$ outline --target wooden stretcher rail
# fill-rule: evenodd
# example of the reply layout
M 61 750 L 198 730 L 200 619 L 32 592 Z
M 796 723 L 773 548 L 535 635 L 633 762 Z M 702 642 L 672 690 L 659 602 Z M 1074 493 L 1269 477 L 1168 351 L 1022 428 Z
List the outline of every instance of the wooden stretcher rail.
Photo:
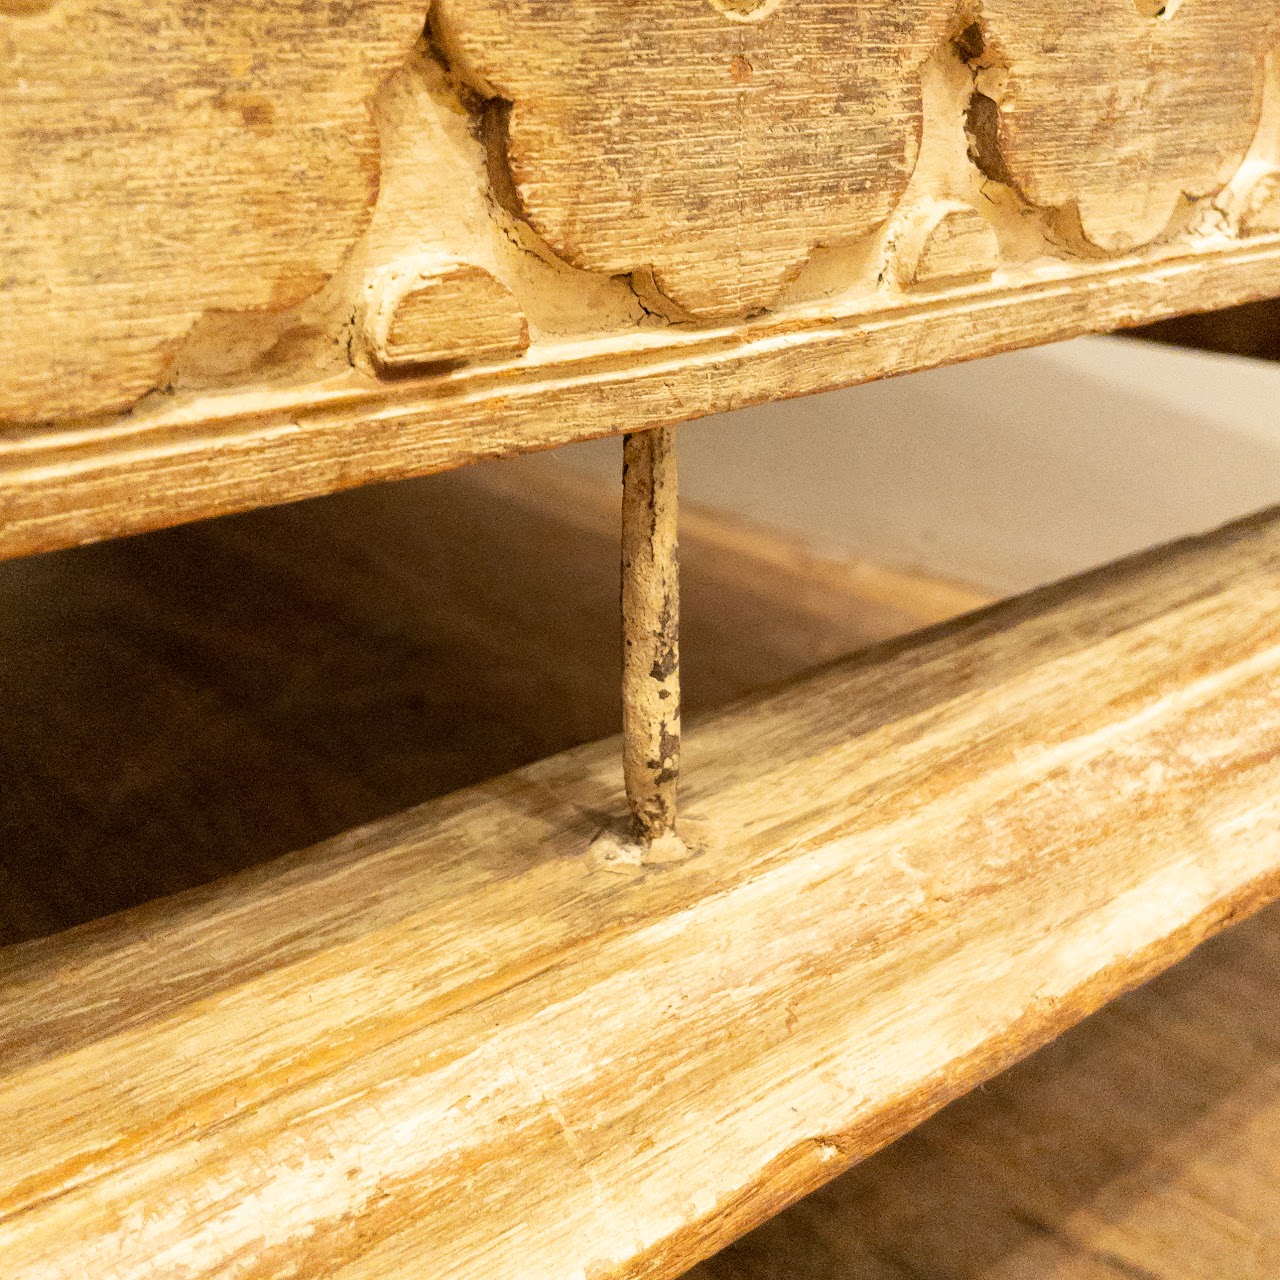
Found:
M 915 1280 L 919 1277 L 1058 1280 L 1259 1280 L 1280 1274 L 1280 1218 L 1276 1213 L 1277 1161 L 1280 1156 L 1280 910 L 1274 906 L 1212 941 L 1145 987 L 1116 1001 L 1002 1076 L 952 1104 L 919 1128 L 687 1274 L 684 1280 Z
M 309 386 L 155 400 L 111 424 L 0 434 L 0 558 L 18 556 L 314 496 L 368 483 L 449 470 L 472 462 L 682 421 L 773 400 L 805 395 L 1084 334 L 1280 294 L 1280 238 L 1268 236 L 1236 247 L 1118 265 L 1107 263 L 1007 288 L 972 286 L 939 300 L 902 303 L 879 313 L 816 307 L 720 330 L 639 335 L 625 346 L 553 350 L 533 366 L 465 369 L 430 379 L 408 378 L 377 389 L 356 378 L 322 390 Z
M 616 742 L 574 751 L 223 883 L 3 953 L 0 998 L 0 1252 L 7 1277 L 464 1277 L 673 1277 L 1280 892 L 1280 513 L 1272 513 L 882 647 L 694 726 L 685 738 L 685 802 L 706 836 L 699 855 L 654 868 L 602 862 L 594 837 L 625 811 Z

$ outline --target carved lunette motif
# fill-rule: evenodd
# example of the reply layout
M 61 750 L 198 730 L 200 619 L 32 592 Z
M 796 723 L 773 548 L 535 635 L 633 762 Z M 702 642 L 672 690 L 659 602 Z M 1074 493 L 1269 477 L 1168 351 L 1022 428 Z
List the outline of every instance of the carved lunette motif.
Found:
M 313 294 L 340 265 L 365 228 L 379 189 L 379 142 L 369 102 L 382 80 L 405 59 L 423 28 L 423 0 L 218 0 L 65 0 L 33 13 L 25 0 L 0 0 L 0 349 L 7 356 L 0 380 L 0 417 L 41 420 L 126 406 L 157 384 L 176 345 L 206 312 L 283 311 Z
M 943 0 L 871 5 L 839 0 L 796 0 L 727 9 L 715 0 L 682 0 L 656 7 L 626 1 L 436 0 L 436 28 L 453 64 L 478 93 L 509 102 L 506 148 L 521 209 L 556 250 L 580 265 L 616 274 L 651 266 L 660 289 L 695 316 L 741 315 L 770 303 L 815 247 L 853 240 L 877 227 L 898 204 L 914 163 L 921 123 L 920 66 L 949 37 L 976 77 L 969 118 L 974 162 L 1030 205 L 1059 215 L 1054 239 L 1070 241 L 1073 218 L 1087 248 L 1116 253 L 1150 242 L 1167 228 L 1180 200 L 1216 194 L 1238 169 L 1258 128 L 1265 54 L 1275 39 L 1280 5 L 1223 0 L 1157 4 L 1150 0 L 985 0 L 978 6 Z
M 576 265 L 614 275 L 651 267 L 659 289 L 685 312 L 700 317 L 739 316 L 769 305 L 818 244 L 856 240 L 884 222 L 905 190 L 917 153 L 923 114 L 918 70 L 955 21 L 953 0 L 903 0 L 872 4 L 835 0 L 797 0 L 731 12 L 703 0 L 643 4 L 630 0 L 513 0 L 436 0 L 434 23 L 452 67 L 481 95 L 511 102 L 507 133 L 508 160 L 522 210 L 549 245 Z
M 1262 105 L 1265 57 L 1280 31 L 1280 2 L 1269 0 L 982 0 L 978 24 L 984 41 L 971 58 L 977 72 L 977 116 L 987 100 L 999 154 L 987 154 L 998 175 L 1015 187 L 1030 204 L 1076 216 L 1086 242 L 1106 252 L 1124 251 L 1151 241 L 1165 230 L 1182 200 L 1213 195 L 1228 183 L 1244 159 L 1258 127 Z
M 780 305 L 780 293 L 818 247 L 854 244 L 900 213 L 894 252 L 909 255 L 881 277 L 880 288 L 911 288 L 987 272 L 997 263 L 981 199 L 935 226 L 931 209 L 956 197 L 913 178 L 922 126 L 921 68 L 943 49 L 970 68 L 969 147 L 974 163 L 1046 225 L 1045 249 L 1060 256 L 1127 251 L 1164 233 L 1180 200 L 1214 195 L 1236 172 L 1258 125 L 1263 53 L 1275 37 L 1277 3 L 1190 0 L 1155 17 L 1131 0 L 986 0 L 979 9 L 945 0 L 669 0 L 437 0 L 430 21 L 436 52 L 479 105 L 477 130 L 489 146 L 494 212 L 485 232 L 497 243 L 511 211 L 537 232 L 536 251 L 605 277 L 635 276 L 639 295 L 671 316 L 721 321 Z M 0 384 L 0 418 L 36 421 L 125 407 L 165 377 L 175 350 L 203 315 L 234 331 L 238 312 L 280 316 L 268 336 L 346 260 L 363 231 L 378 183 L 379 153 L 368 104 L 422 27 L 422 4 L 373 0 L 352 6 L 235 0 L 214 10 L 182 0 L 151 6 L 67 0 L 42 12 L 0 1 L 0 47 L 10 74 L 0 81 L 0 208 L 7 234 L 0 248 L 0 339 L 15 353 Z M 368 244 L 361 258 L 375 284 L 424 253 L 452 260 L 486 306 L 503 291 L 483 284 L 499 255 L 474 263 L 426 213 L 389 248 Z M 464 305 L 438 321 L 451 331 L 420 350 L 487 358 L 520 350 L 518 314 L 504 343 L 467 339 Z M 346 338 L 367 282 L 336 280 L 329 358 L 360 348 Z M 372 345 L 372 369 L 413 367 L 413 343 L 387 359 Z M 1266 229 L 1270 215 L 1256 199 L 1239 219 L 1246 229 Z M 401 171 L 391 176 L 398 188 L 459 178 Z M 426 293 L 414 292 L 415 325 L 432 325 Z M 415 130 L 412 114 L 381 125 L 398 137 Z M 503 279 L 531 312 L 540 300 Z M 423 99 L 412 105 L 421 114 L 451 109 Z

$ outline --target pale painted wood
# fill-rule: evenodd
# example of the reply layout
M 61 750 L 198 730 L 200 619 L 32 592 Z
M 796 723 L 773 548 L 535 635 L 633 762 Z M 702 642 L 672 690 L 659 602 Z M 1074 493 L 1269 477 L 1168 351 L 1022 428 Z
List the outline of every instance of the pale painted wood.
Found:
M 930 0 L 671 0 L 655 9 L 622 0 L 442 0 L 417 7 L 395 0 L 349 8 L 241 1 L 192 18 L 177 0 L 55 0 L 0 4 L 0 215 L 0 345 L 0 556 L 41 550 L 611 432 L 620 433 L 1062 337 L 1280 293 L 1280 245 L 1272 197 L 1280 162 L 1280 70 L 1264 56 L 1277 36 L 1274 2 L 1257 12 L 1238 0 L 1150 6 L 1003 0 L 973 10 Z M 450 265 L 404 294 L 399 285 L 426 262 Z
M 888 565 L 921 566 L 1001 595 L 1019 593 L 1154 545 L 1201 532 L 1280 503 L 1280 364 L 1128 339 L 1092 337 L 897 379 L 815 399 L 773 404 L 707 420 L 680 431 L 682 501 L 716 507 L 757 523 L 783 528 L 836 556 L 863 555 Z M 608 484 L 620 466 L 618 441 L 603 440 L 560 452 L 555 460 Z
M 1205 945 L 1168 974 L 1111 1005 L 1013 1070 L 957 1102 L 889 1148 L 688 1274 L 687 1280 L 970 1280 L 1266 1280 L 1280 1273 L 1280 1018 L 1280 911 L 1274 908 Z
M 639 333 L 620 345 L 583 343 L 530 353 L 525 370 L 467 368 L 431 379 L 407 379 L 375 387 L 352 372 L 318 389 L 304 380 L 219 395 L 196 391 L 152 400 L 107 428 L 0 433 L 0 556 L 14 556 L 320 494 L 368 482 L 447 470 L 482 458 L 522 452 L 844 386 L 1031 344 L 1280 292 L 1280 256 L 1274 238 L 1260 237 L 1244 245 L 1147 263 L 1046 273 L 1034 283 L 956 289 L 944 298 L 909 296 L 877 315 L 862 306 L 806 308 L 725 331 Z
M 998 267 L 1000 259 L 998 240 L 989 222 L 973 207 L 954 201 L 939 201 L 933 204 L 924 204 L 902 227 L 897 245 L 900 283 L 905 287 L 932 285 L 961 278 L 987 276 Z
M 366 290 L 363 336 L 368 358 L 379 371 L 399 371 L 448 362 L 519 357 L 529 346 L 528 322 L 510 291 L 490 274 L 474 266 L 427 253 L 398 260 L 370 277 Z
M 313 5 L 294 0 L 240 0 L 194 7 L 179 0 L 55 0 L 51 3 L 0 4 L 0 344 L 6 358 L 0 382 L 0 419 L 42 419 L 125 408 L 162 382 L 182 340 L 208 312 L 284 312 L 313 295 L 340 266 L 367 227 L 379 186 L 379 138 L 368 104 L 384 78 L 410 54 L 423 22 L 420 0 Z
M 635 837 L 648 844 L 675 837 L 681 737 L 680 614 L 678 539 L 678 475 L 675 428 L 667 427 L 623 437 L 621 554 L 622 714 L 624 780 Z
M 195 894 L 8 952 L 0 1000 L 0 1111 L 23 1119 L 0 1132 L 0 1247 L 12 1277 L 326 1274 L 336 1276 L 673 1276 L 1280 891 L 1280 516 L 1270 516 L 993 609 L 858 659 L 696 726 L 686 737 L 686 790 L 710 832 L 704 852 L 676 866 L 611 869 L 593 859 L 592 837 L 623 804 L 616 743 L 584 748 Z
M 1248 234 L 1275 232 L 1280 229 L 1280 175 L 1273 175 L 1257 185 L 1251 193 L 1248 206 L 1242 217 L 1242 229 Z
M 970 55 L 980 96 L 970 116 L 979 160 L 990 175 L 1011 182 L 1030 204 L 1059 212 L 1057 234 L 1069 243 L 1073 232 L 1104 252 L 1122 251 L 1147 242 L 1169 229 L 1181 204 L 1222 191 L 1239 170 L 1254 141 L 1263 110 L 1264 62 L 1280 30 L 1280 7 L 1273 1 L 1141 0 L 984 0 Z
M 883 224 L 906 189 L 924 128 L 920 69 L 955 20 L 951 0 L 898 0 L 874 5 L 837 0 L 772 0 L 735 6 L 699 0 L 671 0 L 656 7 L 615 0 L 547 5 L 534 0 L 437 0 L 433 22 L 456 73 L 483 96 L 512 103 L 502 144 L 521 212 L 554 250 L 576 265 L 610 275 L 652 269 L 659 291 L 687 315 L 734 317 L 771 305 L 817 246 L 855 241 Z

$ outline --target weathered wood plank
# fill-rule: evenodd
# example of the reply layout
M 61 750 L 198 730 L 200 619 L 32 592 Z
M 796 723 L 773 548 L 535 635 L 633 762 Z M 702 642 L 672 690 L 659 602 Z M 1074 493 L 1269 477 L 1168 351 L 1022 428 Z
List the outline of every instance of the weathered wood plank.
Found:
M 522 369 L 464 369 L 435 379 L 407 379 L 375 388 L 354 376 L 317 389 L 310 384 L 155 399 L 109 427 L 0 434 L 0 557 L 20 555 L 326 493 L 369 482 L 443 471 L 482 459 L 703 416 L 765 401 L 812 393 L 1093 331 L 1103 331 L 1189 311 L 1280 293 L 1280 239 L 1270 238 L 1215 253 L 1196 253 L 1153 265 L 1144 261 L 1045 275 L 1033 284 L 956 289 L 944 300 L 911 298 L 887 309 L 814 307 L 725 329 L 636 335 L 623 347 L 561 346 Z
M 1169 973 L 1113 1004 L 1046 1048 L 690 1273 L 687 1280 L 1021 1280 L 1264 1280 L 1280 1272 L 1280 988 L 1280 910 L 1273 908 L 1207 944 Z
M 0 349 L 7 355 L 0 383 L 0 418 L 51 418 L 125 408 L 161 382 L 181 341 L 208 312 L 284 312 L 316 292 L 342 263 L 368 226 L 379 185 L 379 138 L 367 104 L 381 83 L 409 55 L 424 23 L 422 0 L 370 0 L 357 4 L 240 0 L 208 6 L 172 0 L 95 3 L 91 0 L 0 3 Z
M 533 457 L 0 564 L 0 944 L 29 939 L 211 881 L 619 730 L 619 488 Z M 815 557 L 787 537 L 684 504 L 682 521 L 683 629 L 695 649 L 681 689 L 684 708 L 700 715 L 855 650 L 988 603 L 978 594 L 915 574 Z
M 645 430 L 741 404 L 838 386 L 1041 341 L 1280 294 L 1274 191 L 1280 178 L 1280 69 L 1276 5 L 1000 0 L 981 6 L 920 0 L 674 0 L 654 9 L 623 0 L 375 0 L 353 5 L 235 1 L 211 15 L 183 0 L 0 0 L 0 348 L 0 555 L 13 555 L 447 467 L 594 434 Z
M 7 952 L 0 996 L 0 1111 L 23 1119 L 0 1132 L 0 1241 L 11 1276 L 339 1275 L 673 1276 L 1280 891 L 1280 515 L 1272 515 L 995 608 L 878 651 L 698 725 L 685 740 L 686 793 L 709 832 L 705 852 L 676 866 L 606 870 L 590 853 L 595 832 L 623 807 L 616 743 L 585 748 L 350 835 L 223 885 Z

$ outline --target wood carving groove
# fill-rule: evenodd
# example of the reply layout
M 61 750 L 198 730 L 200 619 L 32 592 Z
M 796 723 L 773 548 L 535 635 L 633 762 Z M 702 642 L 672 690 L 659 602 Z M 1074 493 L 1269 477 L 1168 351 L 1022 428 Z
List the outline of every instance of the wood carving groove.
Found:
M 1125 251 L 1150 241 L 1165 231 L 1181 201 L 1214 194 L 1228 183 L 1248 152 L 1261 116 L 1264 60 L 1280 29 L 1280 7 L 1272 0 L 1192 0 L 1178 5 L 1143 0 L 982 0 L 977 43 L 970 56 L 977 73 L 974 125 L 977 157 L 993 178 L 1011 184 L 1032 205 L 1060 212 L 1067 240 L 1074 222 L 1085 243 L 1105 252 Z
M 1280 174 L 1273 173 L 1266 176 L 1250 191 L 1246 207 L 1241 216 L 1241 231 L 1247 235 L 1280 231 Z
M 578 343 L 543 355 L 532 349 L 522 370 L 471 368 L 379 386 L 357 376 L 319 389 L 307 381 L 216 396 L 198 394 L 152 400 L 106 430 L 67 429 L 0 435 L 0 557 L 13 557 L 388 480 L 452 469 L 483 458 L 519 453 L 799 395 L 858 384 L 1009 349 L 1280 294 L 1280 239 L 1262 236 L 1237 244 L 1116 265 L 1060 266 L 1033 279 L 1018 276 L 941 296 L 904 294 L 878 311 L 843 299 L 757 320 L 737 330 L 662 333 L 637 329 L 623 342 Z
M 1250 11 L 1242 0 L 982 0 L 564 0 L 232 1 L 212 9 L 189 0 L 60 0 L 50 5 L 0 2 L 0 484 L 0 555 L 43 548 L 611 431 L 636 431 L 731 407 L 1275 292 L 1280 250 L 1275 178 L 1280 162 L 1280 0 Z
M 0 10 L 0 291 L 0 346 L 7 358 L 0 390 L 0 419 L 35 421 L 126 407 L 159 382 L 176 345 L 206 311 L 282 311 L 316 291 L 339 266 L 364 229 L 378 190 L 379 143 L 368 103 L 381 81 L 409 52 L 424 23 L 424 0 L 305 3 L 301 0 L 229 0 L 212 6 L 188 0 L 122 0 L 117 4 L 65 0 L 41 12 Z
M 376 273 L 368 283 L 364 338 L 369 356 L 379 370 L 390 371 L 446 362 L 509 358 L 521 354 L 529 346 L 528 323 L 509 289 L 481 268 L 430 254 L 396 262 Z
M 898 279 L 901 286 L 934 285 L 940 282 L 988 275 L 999 265 L 1000 255 L 998 240 L 989 222 L 973 207 L 954 201 L 925 202 L 912 211 L 896 240 Z
M 955 22 L 952 0 L 896 0 L 888 5 L 841 0 L 756 6 L 679 0 L 641 6 L 630 0 L 587 0 L 559 5 L 540 0 L 437 0 L 432 21 L 454 69 L 478 94 L 511 103 L 506 132 L 507 157 L 522 212 L 551 246 L 574 265 L 616 276 L 651 267 L 659 289 L 687 313 L 701 317 L 738 317 L 770 305 L 817 245 L 856 240 L 881 224 L 894 209 L 911 176 L 921 132 L 919 68 Z

